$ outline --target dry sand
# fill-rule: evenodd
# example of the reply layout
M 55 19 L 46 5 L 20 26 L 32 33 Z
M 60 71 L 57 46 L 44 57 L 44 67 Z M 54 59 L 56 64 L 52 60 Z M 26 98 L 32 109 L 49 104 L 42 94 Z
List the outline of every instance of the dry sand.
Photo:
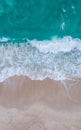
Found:
M 77 101 L 79 96 L 79 101 L 78 103 L 74 102 L 68 98 L 66 91 L 62 85 L 58 82 L 48 79 L 43 80 L 45 81 L 33 81 L 29 79 L 26 77 L 13 77 L 6 80 L 6 81 L 0 84 L 0 130 L 81 130 L 81 106 L 80 101 L 81 97 L 80 93 L 81 91 L 80 86 L 80 82 L 78 86 L 79 93 L 75 87 L 74 90 L 73 92 L 72 90 L 72 96 L 75 97 L 76 97 Z

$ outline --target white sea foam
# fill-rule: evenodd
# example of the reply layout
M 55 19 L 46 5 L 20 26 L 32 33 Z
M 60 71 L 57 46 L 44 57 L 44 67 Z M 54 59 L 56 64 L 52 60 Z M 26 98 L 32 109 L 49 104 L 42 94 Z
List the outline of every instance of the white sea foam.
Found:
M 41 41 L 33 40 L 29 42 L 33 45 L 31 46 L 34 46 L 41 52 L 47 53 L 50 52 L 56 53 L 61 52 L 67 52 L 73 50 L 75 48 L 81 50 L 81 40 L 79 39 L 73 39 L 72 37 L 68 36 L 69 37 L 65 37 L 61 39 L 55 38 L 56 37 L 52 38 L 52 40 L 51 41 L 47 40 Z
M 10 39 L 3 37 L 1 39 L 0 37 L 0 42 L 6 42 Z
M 52 79 L 60 80 L 64 80 L 73 77 L 81 77 L 81 40 L 79 39 L 74 39 L 70 37 L 65 37 L 61 39 L 55 38 L 54 38 L 51 40 L 37 41 L 39 40 L 24 40 L 26 41 L 19 44 L 15 41 L 13 45 L 13 41 L 12 39 L 10 43 L 10 39 L 5 38 L 1 38 L 0 41 L 1 44 L 0 49 L 0 80 L 1 82 L 5 80 L 7 78 L 16 75 L 24 75 L 29 77 L 34 80 L 42 80 L 48 77 Z

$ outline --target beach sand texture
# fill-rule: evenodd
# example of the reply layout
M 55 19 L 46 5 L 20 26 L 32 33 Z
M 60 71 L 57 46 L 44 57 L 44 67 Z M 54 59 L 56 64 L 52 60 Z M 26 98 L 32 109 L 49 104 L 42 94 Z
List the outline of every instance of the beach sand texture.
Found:
M 2 83 L 0 83 L 0 130 L 81 130 L 81 107 L 80 100 L 78 102 L 75 102 L 69 99 L 68 97 L 65 89 L 61 83 L 50 79 L 46 79 L 42 81 L 40 81 L 30 80 L 29 78 L 20 76 L 20 77 L 15 76 L 6 80 Z M 76 97 L 76 100 L 78 101 L 78 98 L 80 99 L 80 91 L 81 92 L 80 88 L 80 84 L 77 84 L 79 85 L 75 88 L 74 89 L 72 92 L 73 97 Z M 79 91 L 77 93 L 77 87 Z

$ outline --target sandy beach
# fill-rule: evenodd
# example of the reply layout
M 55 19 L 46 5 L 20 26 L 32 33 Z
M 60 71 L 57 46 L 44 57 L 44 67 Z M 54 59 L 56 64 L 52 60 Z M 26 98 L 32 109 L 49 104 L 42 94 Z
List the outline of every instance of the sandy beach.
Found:
M 78 93 L 77 88 L 73 88 L 75 89 L 72 91 L 72 96 L 75 97 L 78 102 L 73 101 L 68 98 L 67 94 L 65 89 L 61 83 L 53 80 L 47 79 L 46 79 L 42 81 L 33 81 L 26 77 L 19 77 L 15 76 L 6 80 L 2 83 L 0 83 L 0 130 L 81 130 L 81 109 L 80 98 L 81 100 L 80 94 L 81 90 L 80 89 L 80 84 L 77 86 L 79 91 Z

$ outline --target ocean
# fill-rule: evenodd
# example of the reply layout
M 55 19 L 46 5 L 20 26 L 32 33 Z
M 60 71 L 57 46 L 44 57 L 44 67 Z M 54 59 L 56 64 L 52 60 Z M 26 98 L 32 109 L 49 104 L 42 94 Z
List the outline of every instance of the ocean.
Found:
M 51 78 L 51 79 L 63 81 L 63 80 L 77 78 L 77 77 L 81 78 L 81 0 L 27 0 L 0 0 L 0 80 L 1 82 L 8 78 L 13 76 L 16 75 L 22 75 L 27 76 L 33 80 L 42 80 L 46 78 Z

